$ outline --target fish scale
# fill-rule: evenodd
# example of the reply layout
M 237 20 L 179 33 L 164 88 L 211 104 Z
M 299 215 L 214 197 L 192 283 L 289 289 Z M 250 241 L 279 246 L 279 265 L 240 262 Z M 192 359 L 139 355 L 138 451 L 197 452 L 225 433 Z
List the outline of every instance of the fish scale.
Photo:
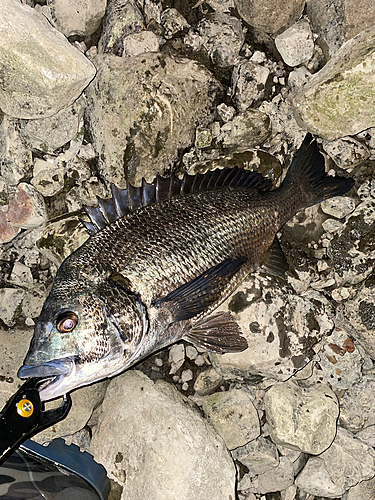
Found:
M 20 378 L 36 377 L 48 378 L 39 393 L 42 400 L 52 399 L 84 385 L 113 376 L 130 367 L 148 355 L 183 338 L 197 346 L 219 353 L 244 351 L 248 344 L 232 314 L 214 311 L 243 280 L 248 274 L 263 265 L 264 269 L 280 276 L 288 267 L 276 236 L 282 225 L 300 210 L 330 197 L 345 194 L 353 185 L 353 179 L 326 176 L 324 160 L 315 142 L 308 133 L 296 155 L 281 186 L 271 191 L 271 183 L 258 174 L 238 168 L 218 170 L 193 176 L 163 178 L 158 175 L 152 184 L 143 181 L 140 188 L 129 186 L 124 190 L 112 186 L 112 198 L 107 200 L 98 199 L 98 206 L 86 209 L 91 222 L 83 222 L 91 236 L 84 244 L 63 262 L 58 271 L 51 291 L 42 309 L 25 362 L 18 372 Z

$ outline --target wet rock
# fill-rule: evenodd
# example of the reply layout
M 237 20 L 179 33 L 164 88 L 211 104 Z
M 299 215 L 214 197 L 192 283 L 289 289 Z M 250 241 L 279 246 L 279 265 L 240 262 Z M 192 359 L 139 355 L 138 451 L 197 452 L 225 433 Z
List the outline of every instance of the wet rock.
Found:
M 174 35 L 181 31 L 186 30 L 190 27 L 186 20 L 178 10 L 174 8 L 168 8 L 162 12 L 161 17 L 161 24 L 165 30 L 164 35 L 166 39 L 170 38 Z
M 0 319 L 8 326 L 12 326 L 14 325 L 17 313 L 20 309 L 22 301 L 25 295 L 25 291 L 21 289 L 15 288 L 0 288 Z M 4 331 L 0 330 L 3 337 Z
M 249 476 L 252 477 L 263 474 L 267 471 L 278 466 L 279 462 L 279 455 L 276 446 L 269 440 L 261 436 L 256 439 L 243 446 L 239 447 L 231 452 L 233 459 L 240 462 L 249 469 Z
M 333 140 L 348 135 L 352 135 L 374 126 L 374 119 L 375 111 L 372 97 L 372 90 L 375 80 L 375 68 L 373 54 L 375 50 L 375 27 L 361 33 L 346 43 L 319 72 L 314 75 L 309 81 L 296 95 L 293 100 L 295 115 L 299 124 L 312 133 L 316 134 L 327 140 Z
M 304 0 L 293 0 L 286 3 L 279 0 L 268 0 L 265 2 L 261 0 L 253 0 L 250 2 L 246 0 L 235 0 L 235 4 L 242 19 L 251 26 L 267 33 L 277 34 L 285 30 L 301 17 L 305 2 Z
M 244 41 L 244 36 L 242 28 L 241 21 L 234 17 L 219 13 L 214 13 L 198 23 L 196 30 L 200 37 L 199 46 L 203 45 L 206 49 L 213 63 L 221 68 L 227 68 L 233 66 L 238 60 L 239 53 Z
M 223 439 L 228 449 L 232 450 L 249 442 L 257 438 L 260 433 L 260 427 L 258 414 L 248 394 L 244 391 L 240 389 L 233 389 L 228 391 L 215 393 L 205 397 L 203 403 L 203 410 L 210 423 L 212 424 L 218 433 Z
M 88 102 L 88 116 L 94 147 L 99 153 L 99 168 L 107 182 L 112 181 L 119 186 L 124 185 L 125 178 L 133 184 L 140 184 L 143 175 L 150 182 L 158 172 L 165 172 L 177 157 L 179 149 L 183 149 L 193 142 L 196 126 L 208 124 L 214 112 L 213 102 L 221 86 L 214 80 L 208 71 L 191 60 L 183 59 L 176 60 L 168 56 L 154 53 L 148 53 L 124 60 L 108 54 L 96 58 L 95 63 L 99 69 L 97 77 L 87 90 Z
M 80 127 L 80 123 L 83 116 L 84 108 L 84 101 L 80 99 L 68 107 L 62 110 L 50 117 L 30 120 L 21 124 L 22 128 L 21 131 L 24 138 L 32 149 L 45 152 L 53 152 L 67 143 L 78 134 Z
M 321 206 L 322 211 L 328 215 L 341 219 L 345 217 L 353 212 L 355 208 L 355 200 L 349 197 L 342 196 L 340 197 L 335 197 L 328 200 L 323 201 L 320 206 Z
M 340 423 L 343 427 L 352 432 L 356 432 L 362 429 L 375 424 L 375 416 L 373 411 L 375 404 L 375 378 L 372 376 L 364 376 L 363 379 L 353 386 L 348 389 L 340 400 Z
M 111 53 L 119 56 L 123 56 L 124 44 L 124 39 L 131 34 L 140 32 L 144 27 L 144 21 L 142 13 L 133 1 L 113 0 L 108 3 L 106 14 L 104 19 L 101 37 L 99 41 L 98 48 L 99 53 Z
M 314 44 L 312 32 L 308 21 L 304 18 L 303 18 L 275 38 L 275 44 L 278 51 L 287 65 L 293 67 L 297 66 L 310 60 L 314 52 Z
M 257 110 L 250 108 L 240 114 L 235 116 L 232 121 L 225 123 L 221 128 L 221 137 L 219 140 L 225 148 L 235 149 L 236 153 L 247 151 L 262 143 L 271 133 L 271 128 L 270 121 L 267 115 Z
M 316 455 L 321 453 L 329 447 L 335 437 L 336 429 L 336 422 L 339 412 L 338 402 L 334 393 L 326 386 L 322 385 L 309 388 L 301 388 L 297 385 L 292 383 L 277 383 L 266 393 L 264 401 L 266 414 L 270 435 L 274 443 L 309 454 Z
M 107 0 L 75 0 L 74 5 L 64 0 L 48 0 L 49 13 L 48 17 L 52 22 L 53 25 L 67 37 L 75 35 L 83 37 L 93 34 L 98 28 L 105 13 Z
M 235 498 L 234 486 L 235 472 L 232 460 L 221 439 L 214 433 L 209 425 L 186 403 L 186 399 L 165 382 L 155 384 L 144 375 L 139 372 L 132 370 L 110 381 L 97 427 L 94 433 L 90 451 L 96 460 L 104 465 L 110 478 L 125 487 L 121 497 L 125 500 L 137 498 L 152 498 L 156 500 L 178 498 L 182 500 L 206 500 L 208 490 L 212 498 Z M 113 428 L 117 429 L 116 433 L 112 432 Z
M 30 184 L 24 183 L 20 183 L 17 188 L 13 199 L 10 201 L 6 217 L 8 222 L 14 226 L 25 229 L 33 228 L 41 225 L 46 219 L 46 210 L 44 201 L 41 195 Z
M 212 393 L 219 387 L 223 380 L 222 376 L 217 373 L 213 368 L 209 368 L 199 373 L 194 384 L 194 389 L 197 394 L 201 396 L 205 396 Z
M 245 281 L 219 309 L 228 310 L 233 314 L 248 342 L 249 348 L 242 353 L 217 355 L 210 356 L 215 369 L 226 378 L 236 378 L 260 382 L 264 377 L 279 380 L 285 380 L 311 360 L 315 355 L 313 347 L 321 336 L 328 333 L 332 328 L 333 324 L 326 314 L 327 301 L 317 292 L 309 292 L 303 297 L 294 294 L 278 282 L 273 284 L 264 280 L 261 287 L 259 282 L 254 284 L 255 276 Z
M 350 433 L 343 429 L 338 428 L 336 437 L 330 448 L 323 453 L 318 457 L 310 457 L 306 465 L 300 474 L 296 477 L 296 484 L 301 490 L 313 495 L 331 498 L 341 497 L 349 488 L 364 480 L 372 478 L 374 474 L 375 458 L 375 452 L 363 443 L 353 437 Z
M 347 137 L 329 142 L 324 140 L 322 146 L 324 150 L 340 168 L 350 171 L 357 165 L 370 157 L 370 152 L 366 146 L 360 142 L 350 137 Z
M 252 61 L 244 61 L 234 68 L 232 75 L 232 83 L 231 81 L 232 90 L 237 107 L 239 111 L 244 111 L 250 107 L 254 102 L 259 100 L 264 97 L 266 83 L 268 79 L 270 72 L 268 68 Z
M 360 382 L 362 377 L 361 370 L 363 363 L 363 359 L 354 341 L 349 338 L 348 334 L 345 330 L 336 327 L 330 335 L 324 338 L 322 342 L 322 346 L 319 352 L 319 363 L 325 375 L 327 380 L 334 388 L 341 389 L 347 389 Z
M 31 171 L 32 161 L 32 152 L 28 149 L 19 132 L 19 121 L 3 115 L 0 126 L 0 158 L 1 178 L 9 185 L 16 185 Z
M 4 113 L 17 118 L 31 119 L 50 116 L 74 102 L 95 75 L 95 68 L 85 56 L 71 45 L 64 36 L 52 27 L 43 15 L 38 13 L 30 7 L 11 0 L 4 0 L 1 11 L 0 50 L 1 59 L 0 71 L 2 82 L 0 93 L 0 107 Z
M 329 57 L 333 56 L 347 40 L 351 39 L 363 30 L 372 27 L 375 23 L 375 14 L 371 0 L 360 0 L 356 2 L 349 0 L 307 0 L 306 5 L 306 11 L 315 33 L 319 35 L 318 41 L 322 46 Z
M 128 35 L 123 42 L 123 57 L 129 57 L 138 55 L 143 53 L 150 52 L 159 52 L 159 39 L 153 32 L 149 31 L 141 31 L 141 32 Z

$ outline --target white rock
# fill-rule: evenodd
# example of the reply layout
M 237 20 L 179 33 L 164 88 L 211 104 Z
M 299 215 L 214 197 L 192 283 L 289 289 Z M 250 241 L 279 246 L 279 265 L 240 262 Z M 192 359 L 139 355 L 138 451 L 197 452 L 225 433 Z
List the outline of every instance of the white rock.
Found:
M 53 28 L 44 16 L 27 5 L 21 4 L 15 0 L 3 0 L 0 12 L 0 72 L 2 83 L 0 91 L 0 107 L 4 113 L 17 118 L 39 118 L 53 115 L 63 108 L 73 103 L 95 75 L 95 69 L 91 62 L 79 51 L 71 45 L 63 35 Z
M 276 47 L 286 64 L 292 67 L 294 67 L 306 62 L 313 56 L 314 50 L 314 43 L 311 29 L 307 20 L 303 18 L 275 38 L 275 43 Z
M 348 169 L 352 170 L 356 165 L 369 158 L 370 152 L 364 144 L 350 137 L 345 137 L 331 141 L 323 141 L 322 146 L 324 150 L 340 168 L 348 170 Z
M 231 106 L 227 106 L 225 103 L 221 103 L 221 104 L 217 106 L 217 111 L 220 118 L 225 122 L 231 121 L 233 118 L 236 112 L 235 108 Z
M 48 5 L 50 10 L 49 17 L 56 28 L 63 33 L 67 37 L 74 35 L 84 37 L 93 34 L 99 26 L 101 21 L 104 16 L 106 8 L 107 0 L 76 0 L 72 3 L 66 0 L 48 0 Z
M 300 388 L 297 384 L 290 383 L 277 383 L 270 388 L 264 399 L 266 415 L 270 436 L 274 443 L 299 451 L 315 455 L 320 454 L 329 447 L 335 437 L 336 429 L 336 423 L 339 412 L 338 402 L 335 393 L 327 386 L 319 385 L 308 388 Z
M 203 371 L 199 373 L 194 384 L 194 390 L 198 395 L 203 396 L 213 393 L 220 385 L 223 380 L 222 376 L 217 373 L 215 369 L 211 368 L 207 368 L 209 369 Z
M 342 500 L 373 500 L 375 497 L 375 478 L 365 481 L 363 481 L 354 486 L 347 491 L 342 498 Z
M 25 294 L 25 291 L 20 289 L 14 288 L 0 288 L 0 319 L 8 326 L 13 326 L 15 318 L 16 313 L 21 304 Z
M 293 91 L 294 92 L 301 88 L 309 79 L 311 76 L 311 74 L 309 70 L 303 66 L 300 67 L 295 69 L 289 74 L 288 79 L 288 84 L 292 92 Z
M 370 425 L 361 430 L 356 433 L 356 438 L 373 448 L 375 447 L 375 425 Z
M 341 425 L 350 431 L 355 432 L 369 426 L 375 425 L 375 417 L 374 413 L 375 401 L 375 377 L 370 375 L 365 375 L 359 382 L 348 389 L 340 400 L 340 421 Z
M 148 52 L 158 52 L 160 46 L 158 37 L 154 33 L 150 31 L 142 31 L 138 33 L 133 33 L 125 38 L 123 44 L 124 48 L 123 57 L 129 57 Z
M 196 348 L 195 347 L 191 345 L 187 345 L 185 348 L 186 354 L 187 357 L 192 360 L 196 359 L 198 352 Z
M 296 484 L 301 490 L 313 495 L 331 498 L 341 497 L 348 489 L 361 481 L 369 479 L 374 476 L 375 464 L 375 452 L 369 447 L 355 438 L 348 432 L 342 428 L 338 428 L 336 437 L 330 448 L 323 453 L 318 457 L 310 457 L 306 465 L 300 474 L 296 477 Z
M 185 359 L 185 349 L 184 344 L 180 343 L 172 346 L 169 351 L 169 359 L 170 363 L 175 364 Z
M 246 444 L 259 436 L 260 432 L 260 426 L 258 414 L 248 394 L 244 391 L 240 389 L 233 389 L 228 391 L 215 393 L 205 397 L 203 403 L 203 410 L 205 414 L 218 433 L 224 440 L 228 449 L 232 450 L 238 447 Z
M 181 374 L 181 381 L 184 383 L 189 381 L 193 379 L 193 373 L 189 368 L 188 370 L 184 370 Z
M 342 196 L 340 197 L 336 197 L 326 200 L 321 203 L 321 207 L 322 211 L 328 215 L 341 219 L 345 217 L 353 212 L 355 208 L 355 201 L 351 198 Z
M 12 284 L 27 288 L 33 285 L 33 277 L 30 268 L 18 261 L 14 264 L 9 280 L 9 282 Z
M 343 227 L 345 225 L 341 222 L 335 219 L 326 219 L 328 220 L 324 221 L 322 225 L 324 230 L 332 234 L 333 234 L 340 231 Z
M 163 382 L 155 384 L 142 373 L 132 370 L 110 381 L 97 427 L 94 432 L 90 451 L 96 460 L 104 465 L 110 477 L 123 486 L 122 500 L 132 500 L 139 498 L 158 500 L 207 500 L 207 491 L 211 498 L 235 499 L 235 470 L 233 462 L 221 439 L 195 410 L 188 407 L 187 400 L 169 384 Z

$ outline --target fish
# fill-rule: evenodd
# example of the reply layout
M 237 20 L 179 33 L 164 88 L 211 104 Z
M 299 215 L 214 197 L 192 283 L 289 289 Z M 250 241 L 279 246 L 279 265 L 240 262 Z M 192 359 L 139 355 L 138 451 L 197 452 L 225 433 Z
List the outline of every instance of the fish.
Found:
M 42 402 L 54 399 L 83 386 L 117 375 L 151 354 L 182 339 L 215 353 L 240 352 L 249 346 L 234 318 L 229 312 L 215 311 L 248 275 L 260 268 L 272 274 L 283 276 L 289 267 L 277 237 L 282 226 L 301 210 L 334 196 L 343 195 L 354 186 L 353 178 L 326 175 L 324 158 L 311 134 L 307 134 L 294 157 L 281 185 L 273 189 L 272 182 L 256 172 L 251 172 L 238 167 L 212 170 L 204 174 L 163 177 L 158 174 L 152 183 L 143 182 L 141 187 L 128 186 L 122 190 L 111 184 L 112 198 L 98 200 L 97 207 L 85 207 L 90 220 L 82 221 L 90 235 L 87 241 L 62 262 L 38 319 L 26 358 L 18 373 L 20 380 L 33 377 L 44 379 L 39 391 Z

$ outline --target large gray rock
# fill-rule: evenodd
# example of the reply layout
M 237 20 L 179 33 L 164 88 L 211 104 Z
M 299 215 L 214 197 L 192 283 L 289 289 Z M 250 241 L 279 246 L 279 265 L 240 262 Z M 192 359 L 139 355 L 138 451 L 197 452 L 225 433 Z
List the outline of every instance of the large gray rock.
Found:
M 0 12 L 0 76 L 2 83 L 0 91 L 0 107 L 3 112 L 13 117 L 29 119 L 50 116 L 74 102 L 95 75 L 95 69 L 91 62 L 78 50 L 71 45 L 64 36 L 51 26 L 45 17 L 27 5 L 23 5 L 15 0 L 3 0 Z
M 264 401 L 266 414 L 270 435 L 274 443 L 309 454 L 318 455 L 328 448 L 334 439 L 336 432 L 336 423 L 339 413 L 339 406 L 336 396 L 329 387 L 321 384 L 308 388 L 301 388 L 293 383 L 277 383 L 266 393 Z
M 361 481 L 369 479 L 374 476 L 375 466 L 375 453 L 373 449 L 353 437 L 350 433 L 343 429 L 338 428 L 336 439 L 328 450 L 327 450 L 318 457 L 310 457 L 306 465 L 296 479 L 296 484 L 301 490 L 316 496 L 335 498 L 341 497 L 348 489 Z
M 295 23 L 289 28 L 275 38 L 275 43 L 276 47 L 286 64 L 292 67 L 294 67 L 310 60 L 314 52 L 314 44 L 312 32 L 309 24 L 307 20 L 303 18 Z
M 139 185 L 143 176 L 150 182 L 157 173 L 168 170 L 178 155 L 178 151 L 193 143 L 196 125 L 205 125 L 212 119 L 214 110 L 213 102 L 221 87 L 207 70 L 193 61 L 185 59 L 177 59 L 157 53 L 148 53 L 125 59 L 108 54 L 96 57 L 95 62 L 99 73 L 87 90 L 88 102 L 87 114 L 94 146 L 99 155 L 99 169 L 108 182 L 112 181 L 119 185 L 124 185 L 125 179 Z
M 375 82 L 375 26 L 361 33 L 346 43 L 342 47 L 319 72 L 315 74 L 295 96 L 293 100 L 295 116 L 300 125 L 312 133 L 320 136 L 328 140 L 332 140 L 348 135 L 353 135 L 375 125 L 375 102 L 373 98 L 373 89 Z
M 206 500 L 208 492 L 211 499 L 234 499 L 235 469 L 231 458 L 221 439 L 204 420 L 174 388 L 164 382 L 155 384 L 147 377 L 139 372 L 132 370 L 110 381 L 97 427 L 94 433 L 90 451 L 96 460 L 104 465 L 110 477 L 123 486 L 121 500 L 132 500 L 136 498 L 159 500 Z

